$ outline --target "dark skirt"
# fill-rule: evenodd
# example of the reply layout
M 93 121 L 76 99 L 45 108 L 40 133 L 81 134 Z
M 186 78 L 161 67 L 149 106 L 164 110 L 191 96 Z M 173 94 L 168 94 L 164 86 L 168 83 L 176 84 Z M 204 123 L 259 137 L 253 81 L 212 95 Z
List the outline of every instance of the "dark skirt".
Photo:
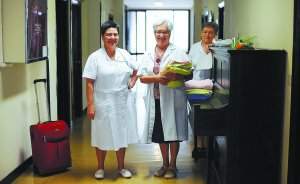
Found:
M 153 130 L 152 137 L 152 142 L 157 143 L 164 143 L 181 142 L 176 140 L 172 141 L 165 141 L 164 138 L 164 134 L 162 126 L 161 115 L 160 105 L 160 101 L 159 99 L 155 99 L 155 117 Z

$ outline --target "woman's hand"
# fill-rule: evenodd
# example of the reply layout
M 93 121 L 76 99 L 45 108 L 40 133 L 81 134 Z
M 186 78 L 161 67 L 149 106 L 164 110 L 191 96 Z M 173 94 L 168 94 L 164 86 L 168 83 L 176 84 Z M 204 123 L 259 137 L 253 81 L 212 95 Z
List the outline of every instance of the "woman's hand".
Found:
M 136 78 L 131 78 L 129 82 L 128 83 L 128 89 L 129 89 L 133 88 L 136 82 L 138 77 L 134 77 Z
M 149 84 L 152 83 L 159 83 L 163 85 L 165 85 L 170 81 L 167 77 L 163 75 L 157 74 L 158 75 L 142 76 L 140 77 L 140 81 L 143 83 Z
M 87 115 L 90 120 L 93 120 L 95 116 L 95 112 L 94 99 L 93 95 L 94 93 L 94 80 L 92 79 L 86 79 L 86 88 L 87 104 Z
M 140 76 L 140 81 L 143 83 L 149 84 L 150 83 L 155 83 L 160 82 L 160 75 L 149 75 L 147 76 Z
M 95 108 L 93 104 L 92 105 L 88 105 L 87 108 L 87 117 L 91 120 L 93 120 L 95 116 Z
M 183 76 L 172 72 L 166 72 L 161 75 L 163 76 L 170 81 L 181 80 L 183 79 Z
M 139 77 L 138 75 L 137 77 L 137 72 L 138 71 L 134 70 L 132 76 L 131 76 L 129 81 L 128 84 L 128 89 L 129 89 L 133 88 L 136 82 Z
M 158 80 L 158 82 L 163 85 L 168 85 L 166 84 L 170 81 L 166 76 L 162 75 L 158 75 L 159 82 Z

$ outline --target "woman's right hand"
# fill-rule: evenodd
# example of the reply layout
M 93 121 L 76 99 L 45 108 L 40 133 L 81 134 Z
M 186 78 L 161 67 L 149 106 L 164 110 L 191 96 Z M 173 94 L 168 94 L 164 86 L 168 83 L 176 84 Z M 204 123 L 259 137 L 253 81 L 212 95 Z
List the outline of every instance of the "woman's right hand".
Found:
M 141 82 L 146 84 L 155 83 L 159 82 L 160 78 L 160 76 L 158 75 L 150 75 L 146 76 L 142 76 L 139 78 Z
M 93 120 L 95 116 L 95 108 L 93 104 L 92 105 L 88 105 L 87 110 L 87 117 L 91 120 Z
M 159 83 L 163 85 L 166 85 L 169 81 L 169 80 L 166 76 L 158 74 L 157 75 L 143 76 L 140 77 L 140 81 L 143 83 L 149 84 L 150 83 Z
M 163 85 L 167 85 L 167 84 L 170 80 L 164 75 L 159 75 L 159 83 Z

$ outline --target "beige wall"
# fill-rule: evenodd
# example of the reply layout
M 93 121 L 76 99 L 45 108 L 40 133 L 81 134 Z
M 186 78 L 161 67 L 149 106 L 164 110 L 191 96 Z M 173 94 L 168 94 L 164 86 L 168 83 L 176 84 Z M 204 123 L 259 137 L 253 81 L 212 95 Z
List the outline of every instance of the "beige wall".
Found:
M 124 48 L 124 43 L 125 31 L 124 25 L 125 27 L 125 22 L 124 9 L 123 0 L 115 0 L 112 2 L 114 2 L 112 11 L 114 16 L 114 19 L 117 24 L 119 24 L 120 28 L 120 35 L 119 46 L 120 48 Z
M 202 1 L 204 0 L 194 0 L 194 39 L 194 43 L 200 41 L 200 34 L 199 34 L 201 30 L 201 17 L 204 6 Z M 191 43 L 192 45 L 193 43 L 193 42 Z
M 123 4 L 123 0 L 83 0 L 82 3 L 82 58 L 83 62 L 82 67 L 83 69 L 89 55 L 100 47 L 100 26 L 104 21 L 108 20 L 108 14 L 112 14 L 116 23 L 120 24 L 120 36 L 119 47 L 123 48 L 123 17 L 124 11 Z M 85 80 L 83 80 L 83 108 L 86 108 L 86 101 Z M 101 2 L 101 8 L 99 7 Z M 101 14 L 101 20 L 99 19 Z
M 220 1 L 221 0 L 207 0 L 208 2 L 207 1 L 207 6 L 208 10 L 211 10 L 214 16 L 214 20 L 215 22 L 218 18 L 219 14 L 218 5 Z
M 108 15 L 111 14 L 114 16 L 114 20 L 120 27 L 120 32 L 119 47 L 123 48 L 123 21 L 124 9 L 123 0 L 112 0 L 114 1 L 108 0 L 102 0 L 102 12 L 101 18 L 102 16 L 102 22 L 108 20 Z
M 30 64 L 14 64 L 8 67 L 0 68 L 0 118 L 1 116 L 0 128 L 0 181 L 28 158 L 31 156 L 31 148 L 29 132 L 29 126 L 38 121 L 35 101 L 34 96 L 33 80 L 37 78 L 41 78 L 46 76 L 46 66 L 44 61 Z M 56 108 L 56 55 L 55 8 L 55 1 L 48 1 L 48 35 L 49 57 L 51 65 L 50 68 L 50 80 L 52 81 L 50 85 L 51 89 L 52 118 L 56 119 L 57 115 Z M 18 17 L 11 16 L 12 19 Z M 18 49 L 14 51 L 18 54 Z M 40 103 L 46 105 L 43 101 Z M 5 43 L 3 43 L 3 47 L 5 47 Z M 41 118 L 46 118 L 46 115 Z
M 287 184 L 287 174 L 288 154 L 290 117 L 291 87 L 292 59 L 293 35 L 293 0 L 288 0 L 284 1 L 280 0 L 253 0 L 249 1 L 233 0 L 225 0 L 225 9 L 224 38 L 230 38 L 238 34 L 242 36 L 245 35 L 256 35 L 255 45 L 259 48 L 280 49 L 286 50 L 288 54 L 287 63 L 286 95 L 285 102 L 285 112 L 283 148 L 282 173 L 282 184 Z
M 200 33 L 202 25 L 201 24 L 201 17 L 205 9 L 213 12 L 214 16 L 214 20 L 215 22 L 218 18 L 218 4 L 223 0 L 194 0 L 194 42 L 196 42 L 200 41 Z
M 100 16 L 100 0 L 84 0 L 82 1 L 81 2 L 81 9 L 82 31 L 82 68 L 84 68 L 85 63 L 89 55 L 100 47 L 100 21 L 101 23 Z M 84 110 L 86 107 L 86 82 L 84 79 L 82 82 L 83 108 Z
M 2 63 L 3 61 L 3 54 L 2 39 L 2 3 L 0 3 L 0 13 L 1 11 L 0 16 L 0 65 L 4 63 Z

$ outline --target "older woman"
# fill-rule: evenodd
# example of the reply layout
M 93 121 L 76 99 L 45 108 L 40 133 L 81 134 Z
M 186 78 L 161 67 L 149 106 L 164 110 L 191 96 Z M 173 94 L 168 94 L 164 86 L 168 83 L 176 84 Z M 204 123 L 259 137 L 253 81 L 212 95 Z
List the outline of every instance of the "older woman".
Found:
M 185 52 L 179 49 L 169 42 L 173 25 L 167 20 L 161 20 L 154 24 L 153 28 L 156 41 L 156 45 L 153 49 L 146 53 L 142 59 L 139 72 L 144 76 L 140 78 L 141 82 L 147 83 L 144 97 L 143 98 L 145 105 L 145 121 L 147 125 L 147 129 L 145 132 L 146 136 L 146 142 L 154 142 L 159 144 L 163 161 L 162 167 L 155 172 L 154 175 L 159 177 L 172 178 L 176 177 L 176 162 L 179 149 L 179 145 L 180 141 L 187 140 L 188 136 L 186 95 L 182 87 L 173 89 L 169 88 L 165 85 L 169 80 L 178 78 L 175 76 L 170 75 L 162 76 L 159 73 L 168 63 L 175 60 L 178 61 L 187 61 L 188 57 Z M 154 80 L 150 81 L 144 79 L 150 75 L 151 75 Z
M 192 46 L 189 53 L 189 56 L 192 62 L 194 68 L 193 77 L 194 79 L 198 80 L 210 78 L 212 65 L 212 55 L 209 49 L 209 46 L 213 43 L 213 39 L 214 39 L 218 31 L 218 27 L 215 23 L 209 22 L 205 24 L 204 24 L 200 34 L 201 40 L 201 41 L 194 44 Z
M 194 44 L 192 46 L 189 53 L 189 56 L 194 68 L 193 73 L 193 79 L 198 80 L 211 79 L 212 77 L 212 70 L 211 72 L 213 60 L 212 54 L 209 49 L 209 46 L 213 43 L 213 39 L 214 39 L 218 31 L 218 27 L 217 24 L 211 22 L 207 22 L 209 23 L 204 24 L 200 33 L 201 41 Z M 207 139 L 203 136 L 199 136 L 199 146 L 200 150 L 199 153 L 199 157 L 205 157 L 206 155 Z M 193 123 L 192 126 L 193 128 Z
M 112 150 L 116 151 L 119 173 L 122 177 L 129 178 L 132 176 L 131 172 L 127 169 L 124 168 L 124 163 L 125 151 L 128 144 L 136 141 L 137 137 L 133 138 L 132 134 L 137 130 L 128 130 L 130 120 L 127 101 L 129 89 L 134 86 L 136 79 L 135 75 L 131 75 L 137 72 L 135 62 L 133 62 L 128 52 L 117 47 L 119 39 L 119 27 L 114 21 L 107 21 L 101 25 L 101 32 L 104 48 L 101 48 L 90 55 L 84 69 L 83 76 L 86 80 L 87 110 L 87 117 L 92 120 L 91 127 L 91 145 L 96 148 L 96 154 L 98 162 L 98 168 L 94 175 L 98 179 L 104 178 L 104 163 L 107 150 Z

